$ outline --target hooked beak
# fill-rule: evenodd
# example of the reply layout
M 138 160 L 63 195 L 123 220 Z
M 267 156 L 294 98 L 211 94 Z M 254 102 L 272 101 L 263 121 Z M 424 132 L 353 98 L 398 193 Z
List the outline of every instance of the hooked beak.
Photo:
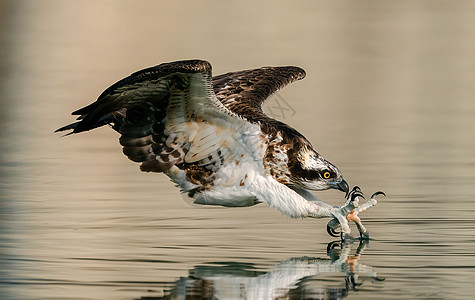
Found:
M 345 197 L 347 197 L 349 192 L 349 186 L 347 182 L 343 179 L 341 179 L 341 181 L 335 183 L 334 188 L 335 188 L 346 193 Z

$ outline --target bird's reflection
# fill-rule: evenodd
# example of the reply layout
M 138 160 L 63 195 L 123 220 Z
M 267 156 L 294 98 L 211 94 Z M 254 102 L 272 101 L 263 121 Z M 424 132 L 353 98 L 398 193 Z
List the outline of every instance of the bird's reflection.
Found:
M 174 283 L 172 289 L 167 291 L 165 297 L 143 297 L 139 300 L 178 299 L 342 299 L 347 297 L 351 291 L 356 291 L 366 281 L 371 281 L 371 285 L 385 279 L 378 277 L 373 267 L 359 263 L 363 250 L 368 246 L 368 241 L 361 241 L 353 255 L 354 244 L 342 244 L 338 242 L 329 243 L 327 247 L 327 254 L 330 258 L 317 258 L 311 257 L 289 258 L 273 266 L 267 271 L 259 271 L 253 264 L 226 262 L 195 266 L 189 273 L 189 277 L 182 277 Z

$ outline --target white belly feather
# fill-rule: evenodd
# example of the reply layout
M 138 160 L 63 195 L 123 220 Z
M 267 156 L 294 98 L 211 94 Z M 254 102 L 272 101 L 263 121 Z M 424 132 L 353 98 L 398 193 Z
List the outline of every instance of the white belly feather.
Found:
M 217 205 L 233 207 L 250 206 L 259 203 L 255 193 L 251 192 L 248 187 L 252 185 L 256 180 L 256 178 L 266 176 L 262 161 L 265 153 L 266 148 L 262 141 L 260 126 L 242 121 L 239 130 L 230 130 L 226 127 L 235 127 L 235 124 L 203 125 L 208 127 L 206 134 L 199 134 L 195 135 L 195 140 L 190 151 L 194 153 L 206 152 L 206 155 L 210 155 L 210 151 L 203 151 L 202 149 L 210 150 L 209 144 L 218 145 L 225 151 L 229 152 L 226 158 L 218 168 L 213 168 L 214 174 L 214 180 L 212 186 L 202 189 L 202 187 L 188 180 L 186 174 L 186 170 L 182 170 L 175 166 L 168 170 L 167 174 L 181 189 L 185 193 L 198 189 L 199 191 L 193 195 L 194 203 L 208 205 Z M 203 136 L 214 138 L 207 140 L 211 143 L 203 143 Z M 221 127 L 216 132 L 212 132 L 210 127 Z M 225 142 L 227 147 L 223 147 L 223 142 Z

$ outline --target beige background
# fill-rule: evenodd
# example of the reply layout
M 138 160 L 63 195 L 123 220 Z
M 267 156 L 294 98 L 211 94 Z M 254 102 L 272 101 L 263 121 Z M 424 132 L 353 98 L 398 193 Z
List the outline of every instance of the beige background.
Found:
M 192 267 L 209 262 L 244 262 L 264 271 L 283 260 L 303 256 L 326 257 L 326 244 L 332 240 L 324 231 L 326 220 L 291 220 L 264 205 L 239 209 L 199 208 L 188 205 L 164 175 L 141 173 L 136 165 L 122 156 L 116 133 L 106 128 L 67 138 L 52 134 L 55 129 L 73 120 L 70 112 L 91 102 L 112 83 L 141 68 L 179 59 L 202 58 L 211 62 L 215 74 L 269 65 L 296 65 L 306 69 L 307 78 L 288 87 L 269 100 L 266 109 L 298 129 L 311 141 L 319 152 L 339 167 L 350 185 L 360 185 L 367 194 L 382 189 L 389 195 L 362 216 L 374 237 L 361 262 L 373 266 L 386 281 L 376 284 L 365 282 L 363 291 L 351 292 L 351 299 L 393 299 L 407 298 L 456 299 L 469 298 L 475 281 L 474 237 L 475 127 L 475 1 L 270 1 L 106 1 L 14 0 L 0 2 L 0 268 L 0 293 L 11 299 L 135 299 L 146 296 L 163 296 L 180 276 L 187 276 Z M 334 190 L 316 194 L 324 200 L 337 205 L 343 202 L 342 195 Z M 345 285 L 343 277 L 335 276 L 322 283 L 316 278 L 313 284 Z M 295 113 L 282 115 L 275 107 L 283 99 Z

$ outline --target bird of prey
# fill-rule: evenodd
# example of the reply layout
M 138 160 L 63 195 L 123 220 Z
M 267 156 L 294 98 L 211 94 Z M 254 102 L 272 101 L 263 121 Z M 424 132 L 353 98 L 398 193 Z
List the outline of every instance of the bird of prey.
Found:
M 233 72 L 213 77 L 210 63 L 202 60 L 186 60 L 162 64 L 138 71 L 107 88 L 95 102 L 72 113 L 79 116 L 78 121 L 56 131 L 73 130 L 69 134 L 83 132 L 108 124 L 121 135 L 119 139 L 124 154 L 131 160 L 140 164 L 140 169 L 145 172 L 165 173 L 185 193 L 198 204 L 238 207 L 250 206 L 263 202 L 292 218 L 334 218 L 327 224 L 327 231 L 332 235 L 337 236 L 336 228 L 341 227 L 341 237 L 350 237 L 348 221 L 354 220 L 362 238 L 369 238 L 368 234 L 357 214 L 376 204 L 375 196 L 381 192 L 376 193 L 365 203 L 359 206 L 358 197 L 362 197 L 361 189 L 355 187 L 351 192 L 339 169 L 317 152 L 303 135 L 289 125 L 269 117 L 263 111 L 261 105 L 270 96 L 285 85 L 304 78 L 305 70 L 295 66 L 269 67 Z M 335 207 L 319 200 L 308 190 L 323 190 L 331 188 L 346 192 L 347 201 L 342 207 Z

